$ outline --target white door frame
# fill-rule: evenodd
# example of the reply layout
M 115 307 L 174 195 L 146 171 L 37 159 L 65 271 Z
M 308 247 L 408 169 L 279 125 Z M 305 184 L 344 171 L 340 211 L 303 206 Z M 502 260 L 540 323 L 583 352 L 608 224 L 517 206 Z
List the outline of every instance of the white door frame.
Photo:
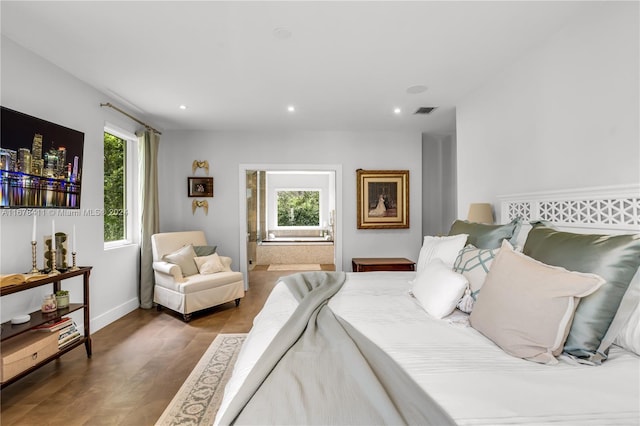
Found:
M 239 207 L 240 269 L 244 276 L 245 284 L 245 290 L 248 290 L 247 246 L 248 240 L 247 211 L 247 191 L 246 172 L 250 170 L 279 171 L 331 171 L 335 172 L 335 208 L 336 212 L 335 221 L 334 256 L 334 263 L 337 271 L 342 271 L 342 222 L 341 218 L 342 214 L 342 165 L 336 164 L 239 164 Z

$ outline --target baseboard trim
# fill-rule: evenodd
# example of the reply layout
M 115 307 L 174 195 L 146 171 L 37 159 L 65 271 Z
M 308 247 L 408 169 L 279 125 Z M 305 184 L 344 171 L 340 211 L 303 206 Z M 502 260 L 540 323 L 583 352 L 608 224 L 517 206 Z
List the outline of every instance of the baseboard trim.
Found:
M 139 302 L 138 298 L 134 298 L 98 316 L 91 319 L 91 332 L 92 334 L 104 327 L 110 324 L 118 319 L 135 310 L 139 307 Z

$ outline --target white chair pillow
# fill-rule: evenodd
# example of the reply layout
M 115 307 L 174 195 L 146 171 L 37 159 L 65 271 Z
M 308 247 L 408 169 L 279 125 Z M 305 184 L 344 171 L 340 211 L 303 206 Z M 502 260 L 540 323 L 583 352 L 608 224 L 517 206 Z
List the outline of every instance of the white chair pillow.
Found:
M 203 275 L 216 273 L 225 270 L 225 268 L 218 254 L 214 253 L 208 256 L 196 257 L 194 259 L 198 269 L 199 273 Z

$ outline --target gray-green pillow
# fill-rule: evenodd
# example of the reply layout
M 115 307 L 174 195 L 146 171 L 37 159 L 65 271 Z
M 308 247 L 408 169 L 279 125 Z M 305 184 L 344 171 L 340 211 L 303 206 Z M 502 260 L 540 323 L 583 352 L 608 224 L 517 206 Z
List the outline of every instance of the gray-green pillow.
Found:
M 500 248 L 503 240 L 510 240 L 516 237 L 520 224 L 520 219 L 514 219 L 511 223 L 500 225 L 489 225 L 460 220 L 456 220 L 452 225 L 448 235 L 468 234 L 467 243 L 482 249 L 489 249 Z
M 176 251 L 172 253 L 164 255 L 163 258 L 166 262 L 172 263 L 180 266 L 183 276 L 185 277 L 197 274 L 199 273 L 195 261 L 196 254 L 192 245 L 187 245 Z
M 605 284 L 593 294 L 583 298 L 577 308 L 571 329 L 563 350 L 576 357 L 596 362 L 607 358 L 608 348 L 600 345 L 616 313 L 622 299 L 630 283 L 640 264 L 640 234 L 630 235 L 614 235 L 580 234 L 558 231 L 542 225 L 535 225 L 528 235 L 523 249 L 523 253 L 544 263 L 565 268 L 569 270 L 597 274 L 606 280 Z
M 200 257 L 212 255 L 212 254 L 216 253 L 217 246 L 195 246 L 194 244 L 193 248 L 196 254 L 196 257 Z

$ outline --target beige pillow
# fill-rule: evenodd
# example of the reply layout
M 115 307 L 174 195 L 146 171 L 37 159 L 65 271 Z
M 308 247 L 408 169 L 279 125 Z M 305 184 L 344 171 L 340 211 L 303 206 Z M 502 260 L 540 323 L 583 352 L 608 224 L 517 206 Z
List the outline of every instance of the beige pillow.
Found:
M 562 353 L 564 343 L 567 337 L 579 299 L 594 292 L 603 285 L 604 279 L 594 274 L 571 272 L 563 268 L 547 265 L 515 251 L 509 243 L 504 241 L 500 250 L 496 256 L 470 316 L 471 325 L 511 355 L 541 363 L 552 364 L 558 361 L 554 358 Z
M 172 253 L 163 256 L 163 260 L 170 263 L 180 266 L 183 276 L 185 277 L 197 274 L 198 270 L 194 261 L 196 255 L 192 245 L 187 245 L 176 251 Z
M 225 268 L 218 254 L 215 253 L 208 256 L 196 257 L 194 259 L 197 266 L 199 272 L 204 275 L 207 274 L 211 274 L 223 271 Z

